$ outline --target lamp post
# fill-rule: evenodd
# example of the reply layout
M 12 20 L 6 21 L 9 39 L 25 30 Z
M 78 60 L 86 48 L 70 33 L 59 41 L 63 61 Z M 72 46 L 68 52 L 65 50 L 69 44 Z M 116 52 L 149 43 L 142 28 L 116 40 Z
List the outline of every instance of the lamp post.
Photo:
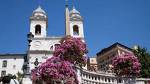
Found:
M 31 44 L 29 43 L 31 43 L 33 38 L 34 38 L 34 35 L 30 32 L 31 33 L 27 34 L 28 46 L 27 55 L 25 59 L 24 72 L 24 77 L 22 81 L 23 84 L 32 84 L 31 78 L 30 75 L 31 75 L 30 72 L 30 67 L 29 62 L 30 58 L 29 60 L 30 48 Z
M 29 75 L 30 75 L 30 69 L 29 60 L 29 56 L 30 48 L 32 40 L 34 37 L 34 35 L 30 32 L 31 33 L 27 34 L 28 44 L 28 49 L 26 61 L 27 63 L 26 67 L 27 65 L 26 69 L 26 73 L 24 74 Z

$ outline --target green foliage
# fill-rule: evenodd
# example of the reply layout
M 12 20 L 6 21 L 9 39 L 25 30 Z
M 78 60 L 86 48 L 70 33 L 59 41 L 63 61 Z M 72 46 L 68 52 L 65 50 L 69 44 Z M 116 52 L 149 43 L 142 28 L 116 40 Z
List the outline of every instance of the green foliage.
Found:
M 138 58 L 141 64 L 141 68 L 140 77 L 146 78 L 150 78 L 150 53 L 146 50 L 148 49 L 144 48 L 138 46 L 137 48 L 133 50 L 134 53 Z
M 23 77 L 23 73 L 19 72 L 17 74 L 17 79 L 19 82 L 22 81 Z

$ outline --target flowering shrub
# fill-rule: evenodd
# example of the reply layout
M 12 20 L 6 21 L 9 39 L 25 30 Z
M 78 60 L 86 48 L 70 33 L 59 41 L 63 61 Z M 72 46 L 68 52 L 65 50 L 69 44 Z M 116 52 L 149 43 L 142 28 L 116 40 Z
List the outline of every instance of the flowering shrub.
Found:
M 55 81 L 57 83 L 55 84 L 60 84 L 62 81 L 63 79 L 64 84 L 78 84 L 77 76 L 76 73 L 75 69 L 73 65 L 76 64 L 80 65 L 81 66 L 86 64 L 86 57 L 84 56 L 87 52 L 87 48 L 85 43 L 80 39 L 78 38 L 74 38 L 70 36 L 67 36 L 61 40 L 60 43 L 62 43 L 58 46 L 56 48 L 53 54 L 54 56 L 46 61 L 47 62 L 42 63 L 37 69 L 33 70 L 32 71 L 32 79 L 33 81 L 39 79 L 41 79 L 47 83 L 45 84 L 54 84 Z
M 53 82 L 55 82 L 59 84 L 62 80 L 63 80 L 65 84 L 78 84 L 76 72 L 73 67 L 71 63 L 67 61 L 63 60 L 58 57 L 53 57 L 49 59 L 45 62 L 41 64 L 38 68 L 38 73 L 40 78 L 46 82 L 46 84 L 53 84 Z
M 117 75 L 124 76 L 137 76 L 140 72 L 140 65 L 139 61 L 136 56 L 132 55 L 134 54 L 127 53 L 126 54 L 122 54 L 118 56 L 115 56 L 113 60 L 113 67 L 114 71 Z
M 86 57 L 84 56 L 87 52 L 87 48 L 85 43 L 83 42 L 82 41 L 80 38 L 74 38 L 70 36 L 67 36 L 61 40 L 60 43 L 61 43 L 60 46 L 59 46 L 55 49 L 54 54 L 55 57 L 59 57 L 70 62 L 74 64 L 77 64 L 83 66 L 81 65 L 85 65 L 86 61 Z
M 37 68 L 33 69 L 31 71 L 31 78 L 34 83 L 38 78 L 37 69 Z

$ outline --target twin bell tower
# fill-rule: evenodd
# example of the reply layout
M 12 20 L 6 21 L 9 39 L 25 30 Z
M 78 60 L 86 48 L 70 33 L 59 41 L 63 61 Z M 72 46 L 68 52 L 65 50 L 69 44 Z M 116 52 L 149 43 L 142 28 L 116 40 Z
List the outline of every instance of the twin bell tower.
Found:
M 65 11 L 65 35 L 68 35 L 79 38 L 84 38 L 83 24 L 83 20 L 82 16 L 81 16 L 79 11 L 77 10 L 76 9 L 73 5 L 72 10 L 69 10 L 68 6 L 68 2 L 66 0 Z M 36 38 L 47 37 L 48 21 L 48 17 L 46 13 L 42 8 L 41 6 L 38 6 L 38 8 L 34 10 L 31 17 L 30 18 L 30 31 L 34 36 Z
M 82 16 L 81 16 L 79 11 L 77 11 L 73 5 L 72 10 L 69 10 L 67 2 L 66 1 L 65 10 L 65 35 L 63 36 L 47 36 L 48 24 L 48 17 L 46 13 L 42 8 L 41 6 L 38 6 L 38 8 L 34 10 L 30 18 L 30 32 L 35 36 L 32 39 L 32 43 L 31 41 L 30 46 L 28 54 L 29 58 L 30 70 L 34 69 L 36 66 L 34 64 L 35 61 L 38 61 L 40 63 L 44 62 L 47 58 L 51 58 L 53 55 L 53 53 L 58 45 L 60 45 L 60 41 L 64 36 L 69 35 L 76 38 L 81 38 L 84 42 L 84 37 L 83 24 L 83 20 Z

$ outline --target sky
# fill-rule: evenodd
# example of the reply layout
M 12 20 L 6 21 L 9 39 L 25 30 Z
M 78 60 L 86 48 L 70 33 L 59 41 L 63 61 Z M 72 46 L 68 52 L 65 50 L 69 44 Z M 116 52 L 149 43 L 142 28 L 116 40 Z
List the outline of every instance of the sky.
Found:
M 88 56 L 92 57 L 97 55 L 96 54 L 102 49 L 108 47 L 116 42 L 118 42 L 122 44 L 131 48 L 135 45 L 139 45 L 146 48 L 150 51 L 150 0 L 74 0 L 74 5 L 76 9 L 80 12 L 84 19 L 84 30 L 85 38 L 89 51 Z M 27 38 L 26 36 L 28 32 L 29 34 L 29 18 L 32 14 L 33 10 L 37 8 L 40 3 L 42 7 L 46 12 L 48 16 L 48 36 L 63 36 L 65 33 L 65 21 L 64 17 L 65 5 L 65 0 L 41 0 L 39 4 L 39 0 L 0 0 L 0 54 L 11 53 L 26 53 L 27 49 Z M 73 0 L 69 0 L 69 8 L 72 9 Z

